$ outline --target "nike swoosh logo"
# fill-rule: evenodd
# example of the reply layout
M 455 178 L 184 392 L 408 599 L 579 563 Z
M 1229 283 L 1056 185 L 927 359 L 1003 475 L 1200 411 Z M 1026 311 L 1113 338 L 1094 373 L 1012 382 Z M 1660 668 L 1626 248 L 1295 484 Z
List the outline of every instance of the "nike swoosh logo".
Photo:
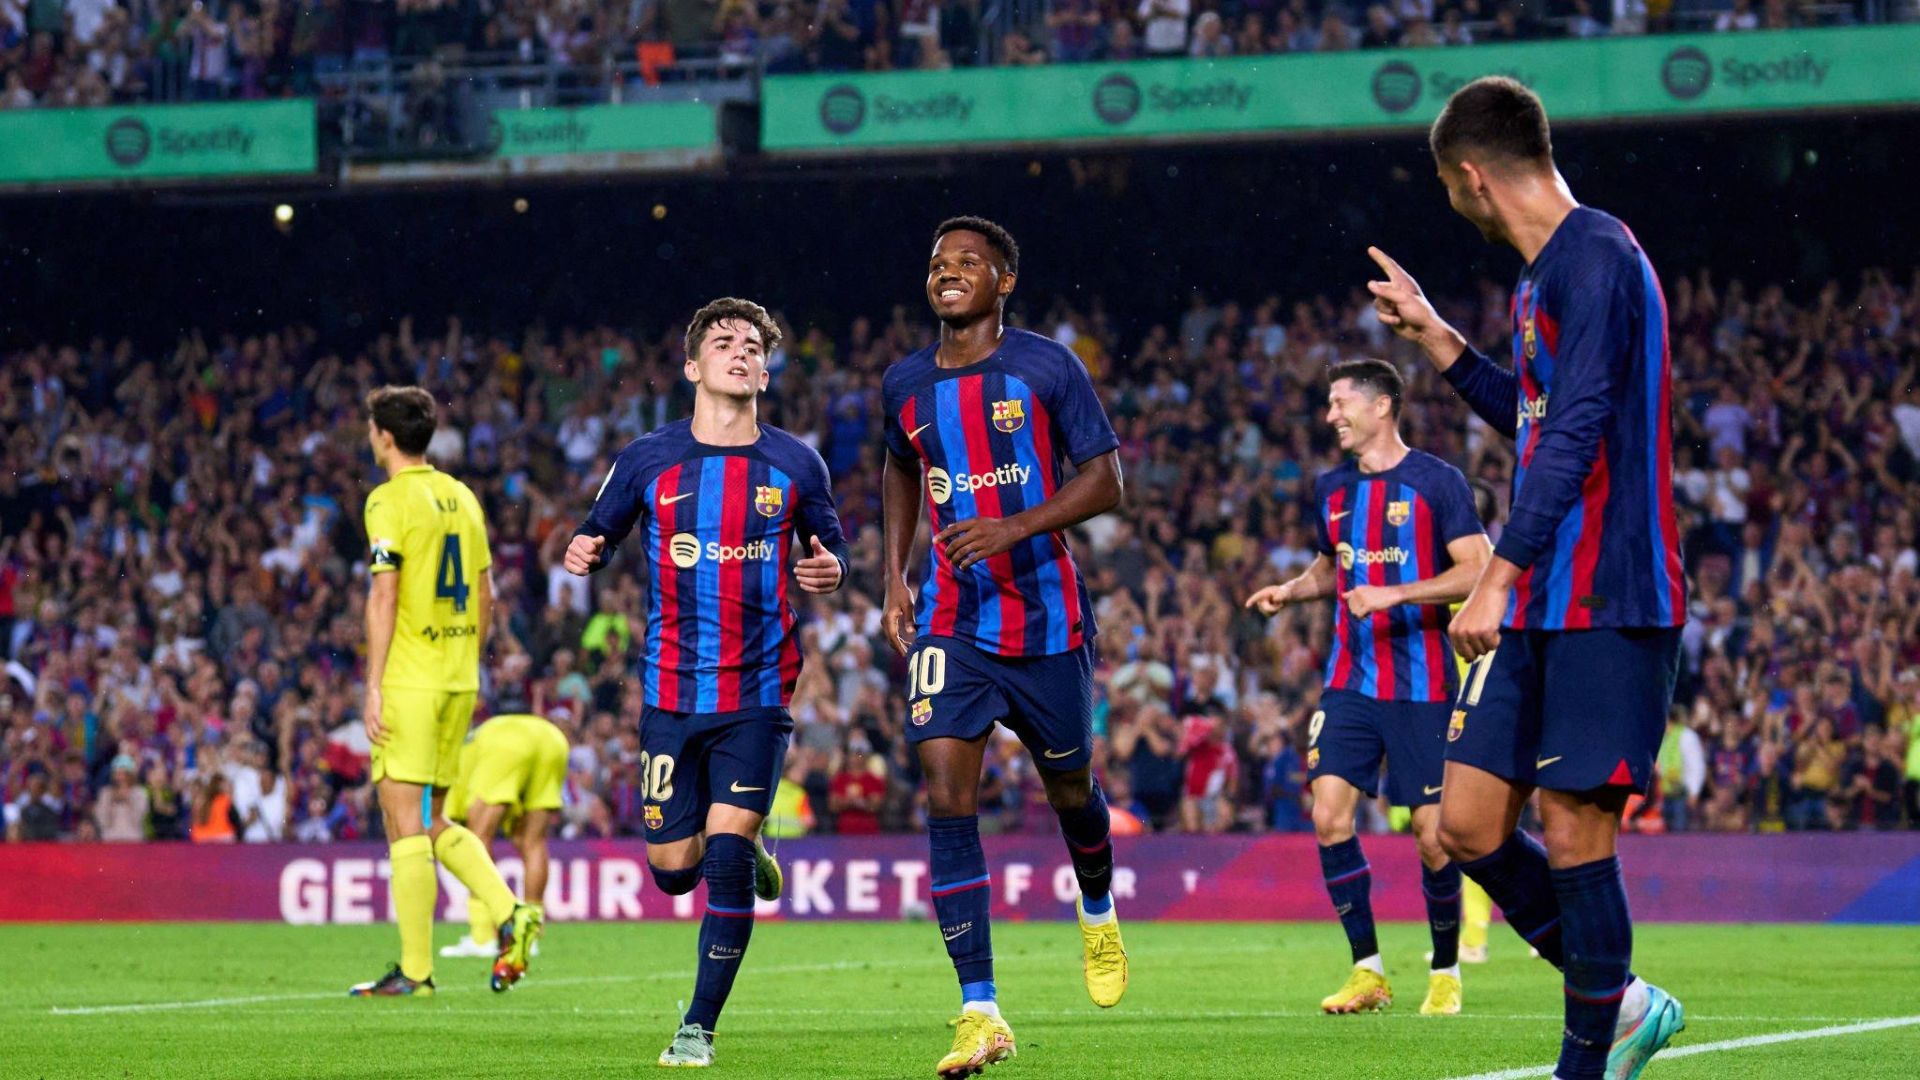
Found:
M 1329 521 L 1338 521 L 1351 514 L 1353 511 L 1346 511 L 1329 515 Z
M 1536 768 L 1544 768 L 1562 759 L 1565 755 L 1559 755 L 1550 758 L 1540 759 L 1536 761 Z
M 734 793 L 747 793 L 765 791 L 765 786 L 743 787 L 736 781 L 731 784 L 730 791 Z
M 948 943 L 969 932 L 973 927 L 969 926 L 958 931 L 950 934 L 943 931 L 943 939 Z
M 662 506 L 668 506 L 691 497 L 693 493 L 689 492 L 673 496 L 663 497 L 659 500 Z
M 1439 794 L 1442 790 L 1442 786 L 1435 786 L 1429 787 L 1423 786 L 1423 795 L 1432 795 Z
M 909 440 L 917 439 L 921 433 L 928 429 L 933 424 L 924 424 L 907 433 Z
M 1063 759 L 1072 756 L 1078 752 L 1078 748 L 1057 752 L 1050 749 L 1044 751 L 1044 757 L 1053 760 Z

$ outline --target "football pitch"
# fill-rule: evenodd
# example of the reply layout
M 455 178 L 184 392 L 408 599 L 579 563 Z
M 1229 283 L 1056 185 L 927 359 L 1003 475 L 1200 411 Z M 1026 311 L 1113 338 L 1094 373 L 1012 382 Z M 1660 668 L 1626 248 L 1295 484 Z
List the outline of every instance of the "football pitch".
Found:
M 486 990 L 486 961 L 439 959 L 432 999 L 352 1000 L 343 993 L 351 982 L 379 975 L 398 950 L 393 928 L 219 924 L 0 925 L 8 988 L 0 998 L 0 1076 L 39 1078 L 649 1077 L 691 991 L 696 926 L 690 923 L 554 924 L 526 983 L 504 996 Z M 1558 975 L 1496 923 L 1491 962 L 1465 968 L 1466 1013 L 1449 1019 L 1417 1016 L 1424 985 L 1424 925 L 1385 924 L 1380 935 L 1397 997 L 1390 1013 L 1321 1017 L 1315 1006 L 1346 974 L 1345 941 L 1333 924 L 1129 924 L 1132 980 L 1126 1001 L 1109 1012 L 1092 1006 L 1081 984 L 1078 934 L 1070 924 L 1004 923 L 993 927 L 1002 1007 L 1019 1040 L 1019 1057 L 986 1073 L 993 1080 L 1029 1078 L 1394 1078 L 1440 1080 L 1547 1075 L 1560 1031 Z M 1854 1080 L 1916 1076 L 1920 1039 L 1920 927 L 1659 925 L 1637 928 L 1637 968 L 1685 1001 L 1690 1026 L 1646 1072 L 1646 1080 L 1720 1077 Z M 930 924 L 761 922 L 720 1030 L 715 1077 L 926 1078 L 947 1046 L 958 994 L 936 931 Z M 438 943 L 453 942 L 461 928 L 442 924 Z

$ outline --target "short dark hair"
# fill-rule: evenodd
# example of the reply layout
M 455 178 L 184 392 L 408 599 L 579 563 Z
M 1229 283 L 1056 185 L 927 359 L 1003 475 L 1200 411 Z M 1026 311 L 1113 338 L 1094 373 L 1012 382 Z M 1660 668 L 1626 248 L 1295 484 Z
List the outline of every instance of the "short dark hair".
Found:
M 1547 114 L 1537 94 L 1517 80 L 1506 76 L 1486 76 L 1472 81 L 1454 93 L 1430 128 L 1430 149 L 1441 164 L 1458 165 L 1463 158 L 1478 153 L 1502 159 L 1533 164 L 1549 163 L 1553 154 Z
M 947 234 L 956 231 L 969 231 L 978 233 L 986 239 L 989 245 L 1002 259 L 1006 272 L 1015 274 L 1019 273 L 1019 248 L 1013 237 L 1005 228 L 990 220 L 976 216 L 955 216 L 944 221 L 937 227 L 934 237 L 935 245 Z
M 436 406 L 433 398 L 425 389 L 415 386 L 386 385 L 372 391 L 367 396 L 365 404 L 375 427 L 392 435 L 396 446 L 401 452 L 414 457 L 424 455 L 434 433 L 436 425 Z
M 731 320 L 745 322 L 759 331 L 765 353 L 770 354 L 783 338 L 776 322 L 766 309 L 753 301 L 734 297 L 723 297 L 710 302 L 696 312 L 686 331 L 683 343 L 686 359 L 693 360 L 708 331 L 718 323 Z
M 1356 387 L 1367 391 L 1373 396 L 1385 395 L 1390 399 L 1392 416 L 1397 419 L 1400 415 L 1404 393 L 1404 381 L 1396 368 L 1387 361 L 1369 358 L 1344 362 L 1333 367 L 1329 373 L 1329 384 L 1343 380 L 1350 380 Z

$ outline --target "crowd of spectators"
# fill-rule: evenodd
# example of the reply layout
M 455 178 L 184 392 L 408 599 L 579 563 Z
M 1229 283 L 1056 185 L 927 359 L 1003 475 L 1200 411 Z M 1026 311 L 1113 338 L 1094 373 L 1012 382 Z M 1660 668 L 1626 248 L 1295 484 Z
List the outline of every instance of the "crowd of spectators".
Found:
M 994 3 L 972 0 L 0 0 L 0 108 L 97 105 L 144 100 L 254 99 L 320 93 L 322 82 L 353 64 L 398 58 L 438 57 L 415 73 L 413 92 L 431 95 L 447 76 L 441 62 L 469 56 L 567 69 L 576 80 L 600 86 L 619 63 L 649 82 L 690 57 L 760 65 L 770 72 L 872 70 L 1191 56 L 1210 57 L 1645 33 L 1674 29 L 1771 29 L 1880 16 L 1880 9 L 1800 0 L 1720 0 L 1694 11 L 1669 0 L 1252 0 L 1052 0 L 1041 3 Z
M 502 626 L 483 674 L 482 711 L 528 706 L 556 720 L 574 742 L 562 831 L 573 838 L 636 834 L 641 817 L 637 735 L 643 567 L 626 560 L 588 581 L 564 573 L 559 555 L 620 445 L 687 411 L 676 326 L 481 335 L 453 320 L 428 330 L 405 321 L 362 343 L 327 341 L 300 325 L 254 336 L 192 334 L 159 350 L 105 340 L 22 349 L 0 363 L 0 798 L 10 839 L 328 840 L 379 837 L 360 716 L 366 543 L 359 515 L 377 475 L 365 445 L 362 394 L 390 380 L 426 384 L 444 406 L 430 456 L 473 486 L 488 510 Z M 1634 811 L 1634 828 L 1749 830 L 1891 828 L 1920 826 L 1920 575 L 1920 276 L 1902 284 L 1877 271 L 1800 298 L 1699 272 L 1669 282 L 1677 405 L 1675 479 L 1691 585 L 1682 677 L 1656 792 Z M 1128 502 L 1074 536 L 1100 621 L 1096 761 L 1121 828 L 1208 832 L 1303 828 L 1303 758 L 1332 619 L 1322 604 L 1263 619 L 1240 606 L 1250 589 L 1292 575 L 1312 557 L 1310 481 L 1339 455 L 1321 419 L 1328 365 L 1360 354 L 1391 357 L 1412 374 L 1405 438 L 1460 465 L 1504 506 L 1512 451 L 1377 324 L 1363 294 L 1217 303 L 1199 293 L 1163 324 L 1120 328 L 1098 302 L 1032 307 L 1021 321 L 1068 345 L 1092 371 L 1121 437 Z M 838 326 L 790 325 L 762 414 L 815 444 L 829 463 L 854 555 L 849 587 L 801 605 L 805 667 L 793 706 L 797 727 L 772 831 L 911 830 L 922 812 L 917 763 L 902 737 L 904 667 L 879 637 L 879 381 L 884 367 L 930 339 L 930 321 L 898 309 Z M 996 737 L 987 760 L 981 815 L 990 830 L 1053 829 L 1033 767 L 1015 741 Z M 1499 356 L 1507 343 L 1507 289 L 1491 283 L 1442 311 Z

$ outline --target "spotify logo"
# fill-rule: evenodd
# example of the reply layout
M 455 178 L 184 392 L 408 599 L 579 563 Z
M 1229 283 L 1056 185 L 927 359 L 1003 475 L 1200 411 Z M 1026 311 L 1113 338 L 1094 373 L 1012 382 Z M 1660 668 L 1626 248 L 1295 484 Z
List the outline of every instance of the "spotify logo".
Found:
M 933 467 L 927 471 L 927 485 L 929 493 L 936 504 L 945 505 L 952 496 L 953 486 L 950 474 L 941 468 Z
M 669 554 L 675 565 L 682 569 L 691 569 L 699 562 L 701 554 L 701 545 L 699 539 L 691 533 L 682 532 L 672 537 L 669 544 Z

